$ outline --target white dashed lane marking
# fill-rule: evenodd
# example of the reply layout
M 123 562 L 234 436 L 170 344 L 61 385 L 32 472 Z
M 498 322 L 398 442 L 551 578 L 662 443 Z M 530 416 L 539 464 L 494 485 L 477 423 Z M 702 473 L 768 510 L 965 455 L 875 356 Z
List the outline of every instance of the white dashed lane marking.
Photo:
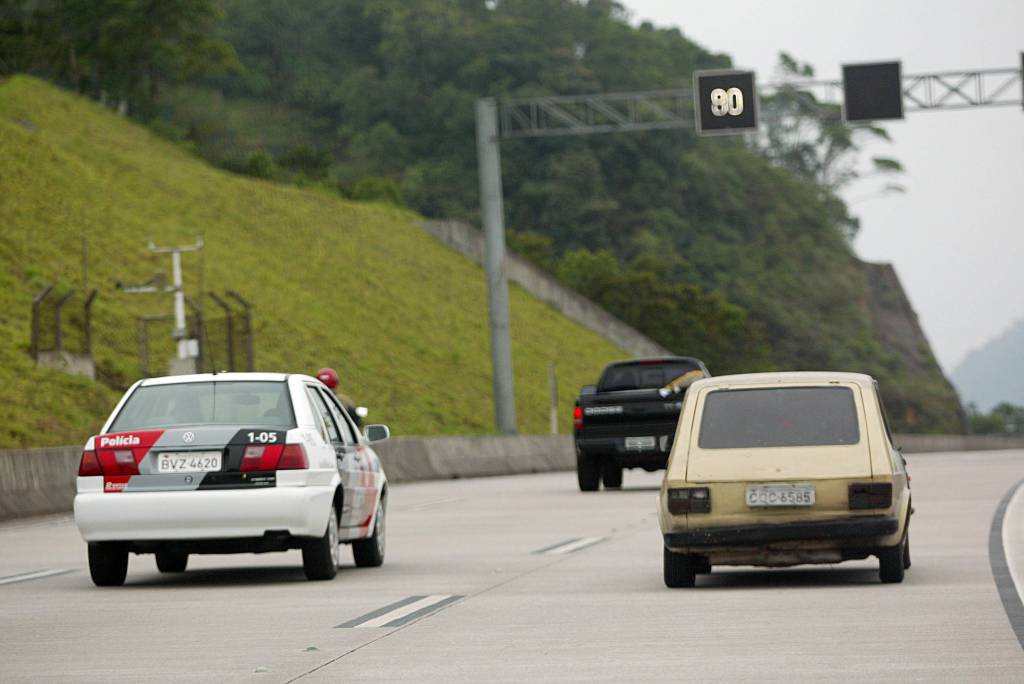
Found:
M 60 575 L 67 574 L 76 571 L 73 569 L 52 569 L 50 570 L 41 570 L 2 577 L 0 577 L 0 585 L 4 585 L 33 580 Z
M 463 598 L 463 595 L 429 595 L 427 596 L 411 596 L 336 626 L 336 628 L 362 628 L 397 627 L 436 611 Z
M 582 538 L 572 539 L 534 551 L 535 554 L 550 555 L 560 555 L 569 553 L 580 550 L 598 543 L 604 540 L 604 537 L 586 537 Z

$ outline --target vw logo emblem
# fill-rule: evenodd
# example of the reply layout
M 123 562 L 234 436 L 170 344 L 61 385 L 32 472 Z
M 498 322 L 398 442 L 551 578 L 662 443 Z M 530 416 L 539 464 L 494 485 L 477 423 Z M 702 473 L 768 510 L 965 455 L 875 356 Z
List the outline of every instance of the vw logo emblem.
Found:
M 182 436 L 183 442 L 190 443 L 194 442 L 195 438 L 195 432 L 187 431 Z

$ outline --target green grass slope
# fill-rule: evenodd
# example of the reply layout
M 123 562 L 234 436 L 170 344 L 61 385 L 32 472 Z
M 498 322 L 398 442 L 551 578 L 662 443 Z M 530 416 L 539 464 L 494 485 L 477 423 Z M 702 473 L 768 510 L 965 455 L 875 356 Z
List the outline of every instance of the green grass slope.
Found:
M 171 313 L 171 295 L 127 295 L 114 290 L 114 282 L 141 283 L 158 271 L 169 272 L 169 258 L 149 255 L 146 243 L 189 244 L 201 235 L 207 245 L 202 254 L 206 290 L 237 289 L 254 304 L 257 369 L 309 373 L 326 364 L 339 369 L 344 390 L 371 408 L 371 420 L 390 423 L 397 435 L 478 434 L 494 431 L 484 273 L 479 267 L 439 244 L 414 224 L 417 215 L 389 207 L 346 202 L 323 192 L 273 184 L 221 172 L 108 110 L 31 77 L 16 77 L 0 84 L 0 448 L 75 443 L 97 428 L 121 392 L 109 385 L 124 385 L 139 377 L 136 316 Z M 625 352 L 513 286 L 511 300 L 517 411 L 523 433 L 547 431 L 549 360 L 558 364 L 563 432 L 579 385 L 594 381 L 602 365 Z M 28 355 L 31 299 L 47 282 L 82 291 L 82 238 L 88 240 L 88 286 L 101 289 L 94 311 L 95 356 L 107 384 L 36 368 Z M 184 255 L 186 291 L 197 293 L 200 257 Z

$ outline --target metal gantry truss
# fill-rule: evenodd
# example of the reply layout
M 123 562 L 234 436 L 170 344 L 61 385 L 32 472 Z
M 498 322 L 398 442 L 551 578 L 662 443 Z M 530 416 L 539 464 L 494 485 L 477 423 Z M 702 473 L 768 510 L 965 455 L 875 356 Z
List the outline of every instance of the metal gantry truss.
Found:
M 503 100 L 499 106 L 500 138 L 505 139 L 685 128 L 694 126 L 694 109 L 692 89 L 669 90 L 564 96 L 544 96 Z M 1021 68 L 979 70 L 902 75 L 902 87 L 905 111 L 917 111 L 1002 106 L 1022 106 L 1024 86 Z M 839 104 L 842 100 L 843 86 L 840 80 L 796 81 L 770 84 L 759 89 L 762 95 L 769 96 L 788 89 L 812 92 L 821 102 Z

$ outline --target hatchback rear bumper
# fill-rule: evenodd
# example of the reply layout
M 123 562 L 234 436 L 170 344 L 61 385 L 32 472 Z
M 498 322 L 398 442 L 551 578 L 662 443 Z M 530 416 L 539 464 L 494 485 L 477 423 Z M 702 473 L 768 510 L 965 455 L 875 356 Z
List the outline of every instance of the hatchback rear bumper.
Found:
M 848 541 L 863 544 L 866 540 L 888 536 L 898 532 L 899 523 L 898 519 L 881 516 L 867 516 L 837 520 L 698 528 L 663 534 L 665 544 L 668 548 L 731 546 L 757 546 L 780 542 L 810 541 L 835 542 L 839 543 Z

